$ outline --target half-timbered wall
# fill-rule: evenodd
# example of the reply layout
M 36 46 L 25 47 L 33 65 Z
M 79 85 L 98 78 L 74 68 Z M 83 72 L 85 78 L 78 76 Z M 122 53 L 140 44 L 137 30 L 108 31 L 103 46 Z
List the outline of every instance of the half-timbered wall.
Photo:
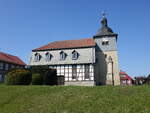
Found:
M 65 77 L 65 81 L 67 82 L 72 81 L 93 81 L 94 79 L 94 68 L 92 64 L 84 64 L 80 65 L 61 65 L 53 66 L 49 66 L 49 68 L 53 68 L 57 70 L 57 76 L 61 76 L 61 75 Z

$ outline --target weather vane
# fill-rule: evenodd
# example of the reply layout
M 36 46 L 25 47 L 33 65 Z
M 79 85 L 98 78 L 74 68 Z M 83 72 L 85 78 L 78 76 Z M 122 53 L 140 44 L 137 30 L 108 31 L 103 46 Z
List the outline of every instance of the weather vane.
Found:
M 106 16 L 106 12 L 104 11 L 102 11 L 101 14 L 104 19 Z

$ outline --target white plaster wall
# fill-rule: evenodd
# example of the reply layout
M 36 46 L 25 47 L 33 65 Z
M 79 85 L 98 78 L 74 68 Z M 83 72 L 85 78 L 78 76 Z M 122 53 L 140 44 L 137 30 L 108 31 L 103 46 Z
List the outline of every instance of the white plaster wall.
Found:
M 111 56 L 113 61 L 113 67 L 114 81 L 114 85 L 120 85 L 120 79 L 119 72 L 120 68 L 119 70 L 118 59 L 118 55 L 117 51 L 108 51 L 103 53 L 108 55 L 106 56 L 109 58 L 109 56 Z M 111 70 L 112 67 L 110 66 L 106 66 L 111 69 L 107 69 L 107 70 Z M 110 76 L 110 82 L 112 80 Z M 109 82 L 109 81 L 108 80 L 108 82 Z M 107 60 L 108 60 L 108 59 L 107 59 Z
M 64 49 L 63 51 L 67 54 L 67 55 L 66 59 L 62 61 L 61 59 L 60 61 L 60 53 L 62 50 L 58 50 L 44 51 L 32 52 L 31 58 L 29 64 L 29 65 L 33 66 L 31 65 L 53 65 L 68 64 L 79 64 L 90 63 L 94 63 L 95 61 L 95 48 L 82 48 L 78 49 Z M 79 56 L 77 60 L 72 60 L 72 52 L 75 50 L 79 53 Z M 46 61 L 45 59 L 45 55 L 48 51 L 51 55 L 52 54 L 53 57 L 52 57 L 51 61 Z M 34 60 L 35 53 L 39 53 L 42 57 L 40 61 L 36 62 Z

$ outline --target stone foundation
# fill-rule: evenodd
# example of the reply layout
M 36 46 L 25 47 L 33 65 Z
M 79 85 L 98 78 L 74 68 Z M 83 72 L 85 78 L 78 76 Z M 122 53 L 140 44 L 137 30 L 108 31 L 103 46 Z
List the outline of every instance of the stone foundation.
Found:
M 65 82 L 65 86 L 71 85 L 76 86 L 95 86 L 95 85 L 94 81 L 76 81 L 72 82 Z

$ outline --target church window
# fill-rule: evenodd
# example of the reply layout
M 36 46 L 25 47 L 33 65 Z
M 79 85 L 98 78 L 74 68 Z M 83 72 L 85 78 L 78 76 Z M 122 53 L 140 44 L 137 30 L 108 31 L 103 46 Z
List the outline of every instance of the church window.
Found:
M 77 79 L 77 67 L 78 66 L 74 65 L 72 67 L 72 79 Z
M 38 53 L 36 53 L 34 59 L 35 63 L 36 62 L 40 61 L 41 57 L 42 56 Z
M 62 51 L 60 53 L 60 60 L 65 60 L 66 58 L 66 53 Z
M 48 52 L 44 55 L 46 56 L 45 60 L 48 61 L 50 61 L 52 57 L 52 55 Z
M 78 55 L 79 55 L 77 51 L 74 50 L 72 53 L 72 60 L 77 60 L 78 59 Z
M 105 46 L 105 45 L 109 45 L 109 41 L 102 41 L 102 45 Z

